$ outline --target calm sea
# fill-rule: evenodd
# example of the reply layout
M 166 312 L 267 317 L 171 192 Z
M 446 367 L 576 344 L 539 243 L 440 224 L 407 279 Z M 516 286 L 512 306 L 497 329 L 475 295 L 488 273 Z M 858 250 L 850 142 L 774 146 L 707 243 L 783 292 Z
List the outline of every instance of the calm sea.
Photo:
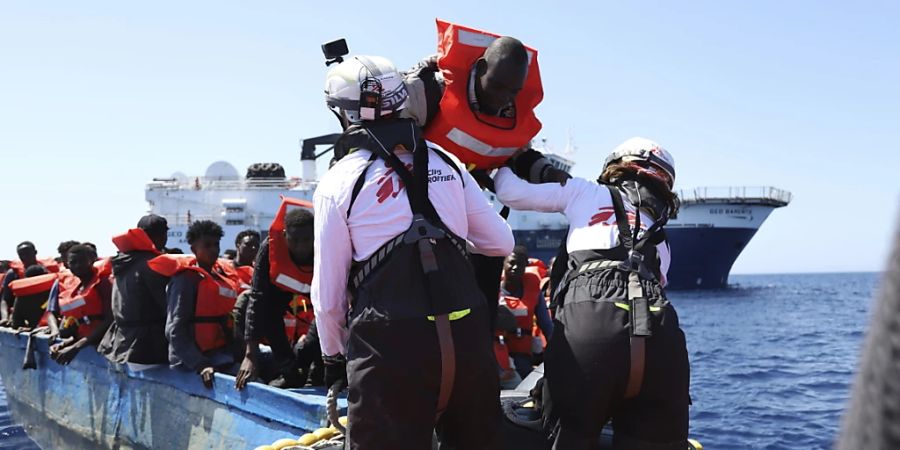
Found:
M 830 449 L 839 427 L 841 412 L 846 402 L 879 274 L 848 274 L 752 275 L 731 277 L 732 287 L 723 290 L 674 292 L 670 294 L 687 336 L 692 366 L 692 389 L 691 434 L 711 450 L 746 449 Z M 0 390 L 0 448 L 37 449 L 20 426 L 14 425 L 6 404 L 6 393 Z

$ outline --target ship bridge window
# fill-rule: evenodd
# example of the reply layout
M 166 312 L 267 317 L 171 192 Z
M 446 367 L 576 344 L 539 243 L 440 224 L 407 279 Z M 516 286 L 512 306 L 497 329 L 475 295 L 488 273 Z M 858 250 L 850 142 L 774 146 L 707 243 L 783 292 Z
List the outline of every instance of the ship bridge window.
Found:
M 226 225 L 244 225 L 244 221 L 242 220 L 226 220 Z

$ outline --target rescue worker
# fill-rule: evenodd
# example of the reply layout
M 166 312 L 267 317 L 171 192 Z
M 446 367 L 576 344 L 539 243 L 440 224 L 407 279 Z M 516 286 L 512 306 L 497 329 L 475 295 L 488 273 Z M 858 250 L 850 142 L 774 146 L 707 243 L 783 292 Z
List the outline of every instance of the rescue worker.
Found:
M 59 272 L 59 267 L 55 260 L 51 259 L 47 260 L 38 260 L 35 245 L 29 241 L 24 241 L 17 245 L 16 249 L 19 260 L 11 262 L 7 271 L 0 285 L 0 326 L 9 326 L 11 319 L 11 310 L 14 306 L 15 297 L 8 285 L 12 282 L 25 276 L 25 269 L 37 264 L 45 267 L 48 272 L 54 273 Z
M 532 361 L 533 356 L 532 347 L 532 330 L 535 319 L 544 336 L 551 336 L 553 328 L 552 322 L 540 289 L 541 278 L 533 271 L 526 271 L 528 260 L 527 248 L 523 246 L 516 246 L 511 254 L 506 258 L 500 292 L 500 306 L 508 309 L 515 320 L 514 328 L 503 331 L 503 342 L 507 347 L 509 356 L 513 361 L 515 369 L 519 376 L 524 379 L 533 370 Z
M 167 242 L 168 228 L 166 218 L 151 214 L 140 218 L 136 227 L 111 238 L 119 252 L 111 261 L 114 280 L 112 296 L 112 323 L 97 350 L 113 363 L 126 364 L 134 370 L 168 363 L 168 344 L 165 334 L 166 308 L 166 286 L 168 278 L 149 269 L 148 261 L 161 254 Z
M 326 103 L 339 118 L 344 129 L 342 138 L 353 142 L 352 150 L 326 172 L 315 193 L 315 271 L 312 294 L 325 368 L 326 385 L 337 389 L 346 375 L 349 382 L 348 431 L 349 449 L 429 449 L 435 430 L 443 446 L 471 450 L 494 448 L 499 417 L 498 380 L 491 344 L 487 305 L 479 289 L 467 253 L 467 242 L 484 255 L 505 256 L 514 244 L 509 226 L 489 205 L 475 181 L 458 160 L 427 144 L 413 120 L 396 118 L 407 92 L 394 66 L 386 58 L 356 55 L 331 68 L 326 76 Z
M 517 209 L 564 213 L 570 224 L 567 240 L 569 268 L 554 298 L 556 304 L 555 329 L 545 354 L 544 424 L 554 441 L 554 450 L 595 449 L 602 426 L 612 418 L 615 449 L 683 449 L 688 436 L 689 370 L 685 339 L 675 311 L 663 292 L 671 256 L 661 227 L 678 212 L 678 200 L 672 189 L 675 177 L 674 162 L 670 154 L 656 143 L 642 138 L 632 138 L 617 146 L 607 159 L 597 183 L 574 177 L 565 184 L 531 184 L 521 181 L 507 167 L 500 170 L 494 178 L 499 200 Z
M 499 167 L 514 157 L 512 164 L 519 176 L 534 183 L 563 182 L 570 177 L 566 172 L 557 169 L 539 152 L 529 149 L 531 141 L 542 128 L 533 111 L 543 98 L 542 88 L 536 50 L 525 46 L 516 39 L 438 20 L 438 53 L 427 58 L 403 75 L 409 96 L 401 116 L 415 119 L 425 131 L 425 137 L 456 156 L 469 167 L 480 169 Z M 472 258 L 481 290 L 491 303 L 498 289 L 503 258 L 488 258 L 473 252 Z M 492 190 L 492 181 L 481 170 L 472 173 L 483 187 Z M 490 303 L 492 324 L 496 322 L 495 310 Z
M 169 342 L 169 362 L 171 367 L 197 372 L 206 387 L 211 389 L 215 370 L 228 370 L 234 363 L 232 343 L 233 326 L 231 314 L 237 295 L 238 286 L 227 274 L 222 264 L 218 261 L 220 250 L 220 241 L 224 233 L 221 227 L 213 221 L 201 220 L 191 224 L 185 236 L 194 256 L 160 255 L 147 263 L 155 271 L 171 278 L 166 290 L 167 296 L 166 336 Z
M 111 297 L 112 285 L 108 273 L 100 272 L 94 265 L 96 258 L 95 250 L 85 244 L 79 244 L 70 248 L 67 254 L 67 266 L 70 270 L 60 274 L 58 282 L 58 300 L 59 312 L 63 320 L 63 328 L 73 328 L 77 330 L 74 336 L 50 347 L 50 357 L 63 366 L 69 364 L 86 345 L 98 345 L 111 323 Z
M 246 343 L 243 360 L 236 378 L 236 388 L 241 389 L 256 375 L 259 358 L 259 345 L 264 339 L 271 348 L 278 375 L 269 385 L 281 388 L 294 388 L 305 386 L 308 367 L 303 368 L 307 371 L 300 374 L 297 360 L 292 347 L 302 335 L 306 334 L 313 320 L 312 305 L 309 298 L 310 286 L 313 276 L 313 216 L 308 202 L 285 197 L 270 229 L 268 237 L 259 250 L 251 289 L 247 297 L 247 301 L 244 338 Z

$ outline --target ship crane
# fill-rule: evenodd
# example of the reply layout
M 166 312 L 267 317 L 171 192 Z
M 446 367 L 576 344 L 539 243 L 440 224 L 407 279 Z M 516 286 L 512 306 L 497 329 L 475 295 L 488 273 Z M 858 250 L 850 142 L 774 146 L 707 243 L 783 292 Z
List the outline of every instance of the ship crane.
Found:
M 342 134 L 339 133 L 333 133 L 300 140 L 301 152 L 302 178 L 305 181 L 314 181 L 317 179 L 316 168 L 316 160 L 322 156 L 333 150 L 335 144 Z M 329 147 L 320 153 L 316 153 L 316 148 L 327 144 Z

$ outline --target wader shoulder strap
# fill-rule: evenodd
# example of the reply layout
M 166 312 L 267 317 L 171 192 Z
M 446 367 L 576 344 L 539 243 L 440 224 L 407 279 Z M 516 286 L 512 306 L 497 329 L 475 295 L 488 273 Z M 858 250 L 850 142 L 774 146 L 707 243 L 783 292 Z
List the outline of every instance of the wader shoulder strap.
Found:
M 366 174 L 372 164 L 378 159 L 378 155 L 376 152 L 372 151 L 369 159 L 356 181 L 353 188 L 347 212 L 347 218 L 349 219 L 352 208 L 355 201 L 362 189 L 365 183 Z

